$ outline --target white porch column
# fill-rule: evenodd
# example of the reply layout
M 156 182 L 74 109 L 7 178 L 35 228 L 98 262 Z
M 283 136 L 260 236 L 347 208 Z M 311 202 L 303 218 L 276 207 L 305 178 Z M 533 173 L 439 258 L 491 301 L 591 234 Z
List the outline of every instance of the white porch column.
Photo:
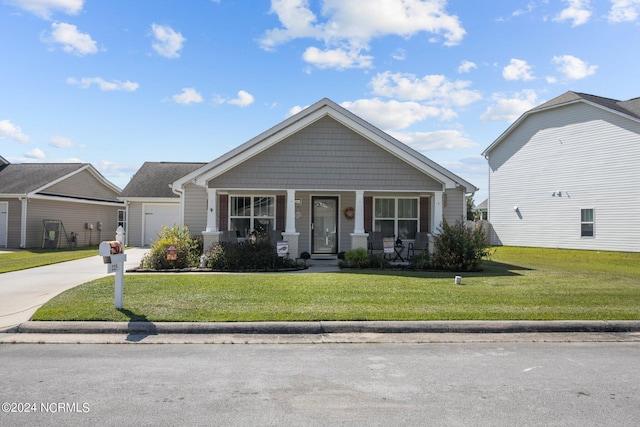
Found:
M 355 204 L 355 221 L 353 234 L 362 234 L 365 232 L 364 225 L 364 190 L 355 190 L 356 197 Z
M 432 234 L 439 234 L 438 230 L 443 219 L 443 192 L 434 192 L 433 212 L 432 223 Z
M 217 215 L 217 194 L 216 189 L 211 188 L 207 188 L 208 201 L 207 220 L 206 232 L 218 232 Z
M 287 190 L 286 213 L 286 222 L 285 233 L 296 233 L 295 218 L 295 190 Z

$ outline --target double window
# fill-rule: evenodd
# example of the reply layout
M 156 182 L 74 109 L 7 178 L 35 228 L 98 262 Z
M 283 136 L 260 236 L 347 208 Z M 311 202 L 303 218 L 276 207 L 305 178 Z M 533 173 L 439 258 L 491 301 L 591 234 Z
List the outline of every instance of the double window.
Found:
M 232 196 L 230 199 L 230 230 L 235 231 L 239 237 L 247 237 L 252 231 L 261 232 L 272 230 L 275 228 L 275 197 L 269 196 Z
M 385 237 L 392 237 L 403 239 L 414 239 L 415 235 L 418 230 L 418 198 L 376 198 L 374 201 L 374 227 L 375 231 L 382 232 Z
M 591 209 L 581 209 L 581 237 L 595 237 L 594 228 L 595 224 L 594 213 L 594 209 L 590 208 Z

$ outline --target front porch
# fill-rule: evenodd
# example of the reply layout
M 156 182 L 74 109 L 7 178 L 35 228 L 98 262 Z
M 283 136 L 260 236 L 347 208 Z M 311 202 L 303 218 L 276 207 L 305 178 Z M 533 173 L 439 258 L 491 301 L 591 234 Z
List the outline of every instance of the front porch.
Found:
M 288 243 L 289 257 L 299 259 L 301 252 L 308 252 L 313 259 L 335 259 L 339 253 L 358 248 L 368 249 L 368 239 L 372 231 L 384 233 L 386 237 L 400 238 L 406 247 L 412 242 L 416 233 L 421 232 L 433 233 L 442 221 L 444 204 L 443 190 L 420 193 L 413 191 L 397 191 L 391 192 L 356 190 L 327 191 L 323 190 L 312 191 L 289 189 L 275 191 L 207 188 L 207 227 L 202 233 L 205 249 L 220 242 L 232 232 L 241 240 L 258 229 L 278 232 L 280 238 Z

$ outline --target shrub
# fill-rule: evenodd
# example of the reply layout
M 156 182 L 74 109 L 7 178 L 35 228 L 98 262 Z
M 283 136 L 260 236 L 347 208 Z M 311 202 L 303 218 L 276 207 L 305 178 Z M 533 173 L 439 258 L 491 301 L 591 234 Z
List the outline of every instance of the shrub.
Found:
M 417 270 L 428 270 L 432 268 L 431 263 L 431 258 L 428 250 L 424 250 L 416 255 L 412 256 L 410 260 L 410 268 Z
M 186 226 L 182 227 L 175 225 L 172 227 L 165 227 L 158 233 L 157 240 L 152 243 L 149 253 L 143 259 L 140 267 L 158 270 L 167 269 L 179 269 L 198 266 L 200 255 L 202 252 L 202 239 L 198 236 L 192 236 Z M 167 247 L 175 244 L 177 252 L 177 260 L 167 260 Z
M 235 243 L 221 243 L 213 246 L 206 252 L 207 262 L 207 266 L 215 270 L 228 271 L 277 270 L 276 269 L 297 267 L 297 262 L 277 255 L 276 250 L 271 243 L 268 235 L 259 235 L 255 242 L 248 241 Z
M 435 246 L 435 251 L 432 258 L 432 267 L 439 270 L 460 271 L 470 271 L 477 270 L 483 258 L 489 255 L 490 253 L 486 240 L 486 234 L 481 227 L 470 229 L 461 222 L 457 221 L 455 225 L 449 225 L 445 220 L 441 225 L 440 230 L 440 234 L 436 236 L 434 240 Z
M 362 248 L 359 248 L 347 251 L 346 250 L 344 258 L 350 267 L 359 268 L 368 268 L 371 263 L 371 259 L 366 249 Z

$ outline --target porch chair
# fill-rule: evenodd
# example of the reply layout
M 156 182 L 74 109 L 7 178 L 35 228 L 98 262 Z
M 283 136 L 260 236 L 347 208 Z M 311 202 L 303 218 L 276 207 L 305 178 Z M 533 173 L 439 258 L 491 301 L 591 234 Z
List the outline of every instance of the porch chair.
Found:
M 237 243 L 237 232 L 235 231 L 222 231 L 220 237 L 220 243 Z
M 369 254 L 374 254 L 374 251 L 378 251 L 383 252 L 384 250 L 383 239 L 384 237 L 382 232 L 377 232 L 371 231 L 373 232 L 369 232 L 369 236 L 367 238 L 367 247 Z
M 421 252 L 428 251 L 429 243 L 429 233 L 423 232 L 417 232 L 415 236 L 414 241 L 408 244 L 407 255 L 407 259 L 411 259 L 415 254 L 416 252 L 420 253 Z

